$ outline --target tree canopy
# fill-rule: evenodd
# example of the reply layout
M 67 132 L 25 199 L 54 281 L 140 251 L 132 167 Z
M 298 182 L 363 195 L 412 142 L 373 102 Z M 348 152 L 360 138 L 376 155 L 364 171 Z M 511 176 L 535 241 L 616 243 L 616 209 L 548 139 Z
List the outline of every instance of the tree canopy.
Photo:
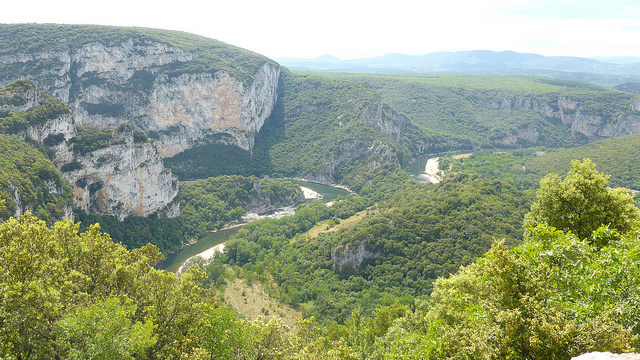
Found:
M 586 158 L 583 162 L 573 161 L 571 169 L 563 181 L 558 175 L 550 174 L 541 180 L 539 189 L 537 193 L 537 201 L 532 204 L 531 211 L 525 218 L 525 226 L 532 226 L 538 223 L 544 223 L 564 231 L 571 231 L 581 238 L 591 235 L 595 230 L 604 225 L 621 232 L 629 231 L 632 227 L 640 224 L 640 215 L 637 208 L 633 204 L 633 199 L 628 189 L 618 188 L 612 190 L 607 187 L 609 176 L 597 172 L 594 163 Z

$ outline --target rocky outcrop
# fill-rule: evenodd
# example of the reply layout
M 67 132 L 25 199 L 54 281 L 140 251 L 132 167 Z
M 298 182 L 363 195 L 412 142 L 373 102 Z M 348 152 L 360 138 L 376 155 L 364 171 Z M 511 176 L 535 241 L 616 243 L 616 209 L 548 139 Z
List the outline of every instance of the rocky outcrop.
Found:
M 62 173 L 63 177 L 73 185 L 73 202 L 76 208 L 97 214 L 113 216 L 121 220 L 129 216 L 144 216 L 164 210 L 169 217 L 179 216 L 179 204 L 174 201 L 178 191 L 177 178 L 165 167 L 154 143 L 141 134 L 136 134 L 131 125 L 123 125 L 118 129 L 106 133 L 114 137 L 98 149 L 87 153 L 75 151 L 77 130 L 74 116 L 66 111 L 61 111 L 62 115 L 47 120 L 35 119 L 30 126 L 13 134 L 18 138 L 42 143 L 50 149 L 53 156 L 52 161 Z M 14 82 L 4 93 L 0 92 L 0 111 L 25 112 L 38 107 L 43 108 L 42 113 L 48 113 L 48 107 L 62 105 L 51 103 L 51 97 L 42 93 L 29 81 Z M 18 216 L 25 211 L 33 210 L 34 206 L 21 200 L 21 195 L 18 188 L 9 183 L 16 207 L 14 215 Z M 64 191 L 55 181 L 48 181 L 44 184 L 49 194 L 62 196 Z M 68 219 L 73 219 L 72 207 L 66 206 L 61 210 Z M 98 140 L 85 140 L 90 143 Z
M 27 87 L 21 87 L 20 91 L 13 90 L 2 92 L 0 92 L 0 110 L 8 112 L 23 112 L 33 108 L 40 104 L 41 98 L 41 92 L 30 82 L 26 82 Z
M 533 97 L 525 97 L 521 96 L 509 97 L 499 93 L 493 95 L 492 99 L 485 102 L 484 107 L 493 110 L 507 111 L 530 110 L 542 116 L 543 121 L 533 118 L 530 123 L 508 131 L 504 134 L 490 139 L 493 144 L 506 147 L 540 145 L 557 145 L 545 130 L 549 123 L 556 124 L 561 124 L 567 127 L 570 131 L 571 136 L 580 142 L 589 142 L 608 138 L 640 133 L 640 113 L 636 114 L 632 112 L 640 112 L 640 99 L 636 99 L 633 103 L 629 104 L 629 112 L 625 114 L 619 114 L 614 117 L 599 113 L 594 113 L 583 109 L 583 105 L 579 100 L 565 96 L 559 96 L 553 100 L 544 100 Z
M 72 115 L 68 114 L 49 120 L 42 124 L 35 124 L 31 126 L 25 131 L 17 133 L 16 136 L 24 140 L 27 138 L 40 142 L 45 142 L 45 140 L 55 142 L 60 142 L 63 140 L 68 140 L 76 135 L 76 131 L 74 121 Z M 54 138 L 58 138 L 60 140 L 55 140 Z
M 372 259 L 380 256 L 380 254 L 371 252 L 366 249 L 367 242 L 360 242 L 357 246 L 341 245 L 331 250 L 331 258 L 333 261 L 335 267 L 342 271 L 345 266 L 350 266 L 354 269 L 357 270 L 364 261 L 368 259 Z
M 245 90 L 243 83 L 223 72 L 212 74 L 185 74 L 175 78 L 160 76 L 154 84 L 150 98 L 149 111 L 150 117 L 142 126 L 154 134 L 163 157 L 170 157 L 185 150 L 208 141 L 216 134 L 221 134 L 218 140 L 228 144 L 235 145 L 245 150 L 250 150 L 253 146 L 255 136 L 271 113 L 277 99 L 277 87 L 280 69 L 272 65 L 266 63 L 256 74 L 251 87 Z
M 270 196 L 263 191 L 262 190 L 262 182 L 257 178 L 253 183 L 252 195 L 249 202 L 245 207 L 245 210 L 250 213 L 260 214 L 300 204 L 306 200 L 303 192 L 298 186 L 294 193 L 287 193 L 283 192 Z
M 409 119 L 381 101 L 380 101 L 369 106 L 362 112 L 361 121 L 365 124 L 377 129 L 397 142 L 405 142 L 407 146 L 411 147 L 413 152 L 418 153 L 423 153 L 428 150 L 433 148 L 435 144 L 434 140 L 423 137 L 412 139 L 416 141 L 406 141 L 408 134 L 415 134 L 420 132 Z
M 276 102 L 280 71 L 278 64 L 265 60 L 248 81 L 235 78 L 227 70 L 178 71 L 173 69 L 194 61 L 196 55 L 175 46 L 141 37 L 132 37 L 127 40 L 117 43 L 90 42 L 76 48 L 71 47 L 68 51 L 52 51 L 9 53 L 0 54 L 0 63 L 9 67 L 34 69 L 15 76 L 30 78 L 40 87 L 45 89 L 68 104 L 75 115 L 75 122 L 80 125 L 96 127 L 102 129 L 116 128 L 123 123 L 130 123 L 136 128 L 153 136 L 162 157 L 169 157 L 197 145 L 216 141 L 238 146 L 246 150 L 251 150 L 256 135 L 270 114 Z M 0 85 L 5 85 L 16 78 L 0 78 Z M 28 67 L 34 63 L 45 63 L 49 66 Z
M 73 185 L 74 203 L 78 209 L 97 214 L 113 216 L 121 221 L 130 216 L 146 216 L 161 211 L 166 210 L 169 217 L 179 216 L 179 206 L 173 202 L 178 192 L 178 181 L 169 169 L 165 169 L 155 146 L 152 142 L 135 143 L 133 132 L 120 134 L 125 142 L 99 149 L 84 155 L 79 155 L 74 158 L 75 165 L 71 171 L 63 172 L 63 176 Z
M 358 121 L 367 126 L 375 129 L 381 136 L 369 138 L 353 137 L 346 139 L 335 146 L 335 150 L 331 157 L 324 159 L 325 170 L 320 173 L 312 173 L 302 174 L 303 178 L 324 183 L 332 183 L 336 181 L 335 176 L 336 169 L 345 164 L 366 163 L 367 167 L 375 169 L 385 164 L 393 164 L 399 167 L 404 164 L 399 163 L 401 159 L 408 164 L 415 160 L 412 156 L 418 155 L 433 150 L 438 145 L 448 144 L 449 139 L 442 137 L 429 137 L 423 136 L 413 123 L 407 118 L 379 100 L 370 104 L 361 111 Z M 301 112 L 314 111 L 318 108 L 302 102 L 294 111 Z M 410 151 L 404 151 L 403 146 Z
M 55 152 L 54 162 L 74 187 L 74 199 L 78 208 L 99 214 L 116 216 L 120 220 L 132 215 L 143 216 L 165 210 L 169 216 L 177 216 L 180 207 L 173 201 L 177 192 L 177 182 L 174 176 L 162 166 L 162 158 L 171 156 L 197 145 L 219 142 L 251 150 L 256 136 L 276 104 L 280 79 L 280 66 L 266 58 L 216 41 L 192 35 L 157 30 L 88 26 L 40 25 L 0 25 L 0 42 L 6 40 L 5 28 L 20 40 L 0 48 L 0 66 L 11 71 L 0 72 L 0 87 L 24 77 L 68 104 L 73 114 L 33 126 L 15 135 L 23 139 L 30 138 L 46 144 Z M 126 122 L 152 138 L 153 142 L 141 143 L 128 138 L 87 154 L 74 153 L 72 143 L 78 126 L 88 126 L 100 129 L 115 129 Z M 32 83 L 22 95 L 21 102 L 0 99 L 0 105 L 9 104 L 5 111 L 25 111 L 40 103 L 40 93 Z

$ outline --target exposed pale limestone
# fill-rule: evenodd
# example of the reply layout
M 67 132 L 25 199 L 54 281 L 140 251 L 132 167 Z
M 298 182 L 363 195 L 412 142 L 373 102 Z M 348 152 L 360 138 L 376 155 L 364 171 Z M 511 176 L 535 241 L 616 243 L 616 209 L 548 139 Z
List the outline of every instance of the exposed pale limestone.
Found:
M 150 98 L 150 110 L 151 118 L 146 125 L 148 129 L 158 133 L 157 140 L 162 157 L 170 157 L 195 145 L 202 143 L 215 134 L 226 134 L 221 140 L 248 150 L 252 148 L 255 136 L 271 113 L 277 99 L 277 87 L 279 75 L 279 68 L 266 63 L 255 76 L 254 81 L 249 89 L 245 89 L 243 83 L 223 72 L 219 72 L 214 75 L 208 74 L 184 74 L 175 78 L 161 76 L 156 80 Z
M 169 207 L 168 216 L 179 216 L 179 209 L 176 204 L 172 204 L 178 192 L 178 181 L 169 169 L 165 169 L 154 144 L 150 142 L 142 143 L 134 143 L 133 133 L 120 135 L 126 139 L 124 143 L 107 147 L 75 158 L 83 166 L 79 169 L 62 173 L 64 177 L 72 183 L 74 195 L 73 199 L 76 207 L 87 212 L 113 216 L 121 221 L 130 216 L 146 216 Z
M 9 100 L 15 98 L 20 98 L 22 104 L 16 105 L 10 103 L 10 101 L 5 104 L 0 105 L 0 110 L 5 111 L 18 112 L 22 112 L 37 106 L 40 104 L 41 99 L 40 92 L 36 89 L 31 89 L 26 91 L 16 93 L 14 92 L 9 93 L 0 95 L 0 99 L 5 100 Z
M 22 214 L 27 211 L 32 211 L 33 207 L 29 204 L 23 204 L 21 199 L 21 195 L 19 189 L 11 183 L 9 182 L 8 184 L 13 196 L 14 204 L 15 202 L 16 209 L 14 213 L 14 217 L 18 217 Z
M 44 123 L 31 126 L 26 130 L 15 135 L 23 140 L 27 137 L 39 142 L 43 142 L 47 137 L 62 134 L 64 140 L 68 140 L 76 135 L 76 130 L 72 115 L 68 114 L 49 120 Z
M 509 97 L 497 92 L 494 99 L 483 105 L 489 109 L 505 111 L 526 110 L 531 110 L 546 118 L 561 123 L 570 128 L 572 135 L 576 138 L 591 141 L 596 141 L 602 139 L 640 133 L 640 114 L 628 114 L 614 119 L 606 118 L 599 114 L 589 113 L 581 110 L 581 105 L 579 101 L 570 97 L 562 96 L 551 102 L 546 102 L 536 98 L 519 96 Z M 519 145 L 533 145 L 546 144 L 549 140 L 546 136 L 543 126 L 533 119 L 530 123 L 515 129 L 510 130 L 503 136 L 491 138 L 491 142 L 497 145 L 511 147 Z M 629 105 L 633 111 L 640 111 L 640 99 Z
M 344 266 L 349 265 L 356 269 L 358 269 L 365 260 L 378 257 L 381 254 L 369 252 L 366 248 L 366 242 L 362 242 L 355 246 L 345 246 L 341 245 L 331 250 L 331 258 L 337 268 L 341 270 Z
M 78 66 L 74 76 L 81 77 L 87 73 L 95 73 L 114 82 L 119 81 L 123 83 L 133 77 L 136 71 L 147 69 L 155 69 L 160 66 L 175 62 L 182 62 L 192 60 L 193 55 L 181 49 L 158 42 L 144 41 L 130 39 L 115 46 L 108 46 L 95 42 L 86 44 L 71 54 L 71 60 Z
M 161 42 L 138 38 L 134 38 L 121 42 L 91 42 L 69 50 L 15 53 L 0 49 L 0 64 L 19 67 L 45 60 L 49 66 L 40 68 L 28 76 L 40 87 L 67 103 L 73 111 L 73 116 L 62 117 L 31 128 L 17 135 L 23 139 L 29 137 L 42 142 L 49 136 L 63 134 L 64 140 L 52 146 L 55 156 L 54 162 L 58 168 L 78 160 L 84 168 L 63 174 L 74 184 L 76 206 L 86 211 L 115 216 L 121 220 L 130 215 L 144 215 L 163 210 L 170 216 L 178 216 L 179 205 L 173 201 L 177 193 L 177 182 L 170 172 L 162 167 L 161 157 L 169 157 L 195 146 L 215 141 L 238 146 L 246 150 L 253 148 L 255 137 L 270 114 L 277 100 L 280 66 L 266 60 L 250 78 L 240 81 L 223 70 L 208 69 L 204 72 L 175 73 L 167 70 L 179 67 L 195 58 L 195 54 Z M 113 129 L 124 123 L 128 123 L 154 137 L 154 144 L 134 144 L 128 150 L 125 145 L 116 145 L 79 157 L 73 153 L 69 139 L 75 136 L 75 125 L 93 126 L 102 129 Z M 31 108 L 39 102 L 38 92 L 34 91 L 26 95 L 27 105 L 5 110 L 22 111 Z M 0 80 L 2 86 L 17 79 L 9 76 Z
M 256 135 L 270 114 L 276 102 L 280 71 L 278 64 L 265 61 L 253 76 L 251 81 L 244 83 L 222 70 L 179 74 L 163 71 L 168 66 L 178 65 L 195 59 L 193 54 L 176 47 L 160 42 L 138 39 L 130 39 L 121 43 L 108 45 L 93 41 L 73 50 L 0 55 L 0 64 L 20 65 L 30 62 L 44 60 L 56 62 L 57 66 L 42 69 L 43 73 L 33 74 L 33 78 L 37 85 L 63 100 L 71 107 L 77 124 L 105 129 L 114 128 L 123 123 L 130 123 L 137 129 L 156 132 L 158 146 L 163 157 L 171 156 L 197 145 L 213 141 L 218 141 L 238 146 L 246 150 L 251 150 Z M 15 79 L 2 79 L 2 85 Z

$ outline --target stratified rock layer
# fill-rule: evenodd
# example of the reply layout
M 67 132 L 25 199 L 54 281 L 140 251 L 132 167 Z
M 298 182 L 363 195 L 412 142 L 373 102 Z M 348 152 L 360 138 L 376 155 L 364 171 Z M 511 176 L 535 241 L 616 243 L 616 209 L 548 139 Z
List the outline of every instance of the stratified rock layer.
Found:
M 79 169 L 62 173 L 64 177 L 72 183 L 74 192 L 74 203 L 77 209 L 102 215 L 114 216 L 121 221 L 130 216 L 146 216 L 167 208 L 173 201 L 178 193 L 178 182 L 169 169 L 165 169 L 154 144 L 150 142 L 135 143 L 133 132 L 119 135 L 126 140 L 120 144 L 99 149 L 74 159 L 79 165 Z M 168 210 L 168 217 L 175 217 L 180 213 L 176 205 Z
M 67 103 L 75 115 L 77 125 L 91 126 L 103 129 L 115 128 L 124 123 L 130 123 L 136 128 L 153 136 L 162 157 L 169 157 L 197 145 L 216 141 L 238 146 L 246 150 L 251 150 L 256 135 L 270 114 L 277 100 L 280 67 L 266 58 L 249 79 L 238 80 L 227 69 L 215 70 L 215 63 L 209 64 L 206 70 L 198 71 L 188 70 L 180 71 L 173 69 L 193 62 L 197 55 L 175 46 L 141 37 L 133 37 L 124 41 L 105 44 L 96 40 L 64 51 L 0 52 L 0 65 L 23 70 L 12 77 L 0 78 L 0 86 L 21 78 L 31 78 L 37 85 Z M 48 66 L 28 67 L 32 63 L 46 63 Z

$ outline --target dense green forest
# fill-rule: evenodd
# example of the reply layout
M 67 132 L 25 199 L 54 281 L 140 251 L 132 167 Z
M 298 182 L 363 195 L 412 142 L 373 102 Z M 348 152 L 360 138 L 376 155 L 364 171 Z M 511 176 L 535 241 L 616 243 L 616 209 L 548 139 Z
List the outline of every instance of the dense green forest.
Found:
M 309 238 L 304 234 L 314 224 L 321 220 L 333 217 L 344 219 L 361 210 L 363 206 L 352 206 L 350 198 L 327 209 L 320 205 L 306 209 L 299 209 L 295 216 L 279 220 L 264 220 L 250 224 L 237 233 L 228 244 L 222 261 L 249 269 L 270 269 L 259 275 L 275 279 L 274 294 L 284 302 L 294 306 L 303 303 L 307 313 L 325 321 L 343 322 L 353 310 L 360 309 L 367 317 L 380 304 L 392 304 L 396 301 L 410 302 L 412 298 L 430 294 L 433 280 L 456 271 L 460 265 L 468 264 L 489 249 L 493 237 L 505 238 L 511 245 L 522 241 L 522 221 L 528 200 L 516 190 L 497 181 L 489 181 L 473 176 L 462 176 L 436 187 L 414 184 L 395 194 L 391 200 L 379 203 L 372 215 L 365 218 L 353 227 Z M 336 249 L 357 249 L 360 245 L 371 255 L 360 264 L 348 262 L 341 266 L 336 265 Z M 349 206 L 349 211 L 342 211 L 343 206 Z
M 479 174 L 489 179 L 499 179 L 517 187 L 522 190 L 537 188 L 539 180 L 549 173 L 564 173 L 569 169 L 573 160 L 589 158 L 598 164 L 600 170 L 611 175 L 610 181 L 613 186 L 620 186 L 632 189 L 640 189 L 640 165 L 637 160 L 640 155 L 640 137 L 636 134 L 599 141 L 573 148 L 528 148 L 509 151 L 503 151 L 481 150 L 465 156 L 445 156 L 440 163 L 440 168 L 450 173 L 462 172 L 469 174 Z
M 60 222 L 50 227 L 28 214 L 0 225 L 0 287 L 5 295 L 0 298 L 0 352 L 5 359 L 34 358 L 167 358 L 332 359 L 553 358 L 564 359 L 593 350 L 620 352 L 631 351 L 638 346 L 639 274 L 636 258 L 639 247 L 636 229 L 640 222 L 640 213 L 625 190 L 609 190 L 607 177 L 595 171 L 594 163 L 575 163 L 565 179 L 545 178 L 527 220 L 523 244 L 510 248 L 496 239 L 487 254 L 449 277 L 436 279 L 429 297 L 394 299 L 386 306 L 376 307 L 370 317 L 355 309 L 343 319 L 343 323 L 322 326 L 312 317 L 303 320 L 291 331 L 275 319 L 268 322 L 243 320 L 217 301 L 204 272 L 196 265 L 180 277 L 151 267 L 160 256 L 156 247 L 150 245 L 131 251 L 113 242 L 95 226 L 82 233 L 71 222 Z M 332 206 L 304 206 L 284 223 L 265 222 L 237 235 L 241 238 L 262 231 L 248 255 L 260 253 L 260 248 L 281 249 L 270 254 L 289 254 L 304 263 L 304 248 L 313 247 L 310 240 L 287 241 L 304 218 L 326 217 Z M 513 191 L 498 182 L 463 177 L 437 187 L 425 186 L 424 194 L 468 187 L 465 197 L 450 193 L 463 207 L 474 197 L 489 196 L 493 204 L 513 203 Z M 315 270 L 314 285 L 330 281 L 357 289 L 356 272 L 347 277 L 336 269 L 322 277 L 322 267 L 306 266 Z M 351 213 L 367 204 L 353 196 L 336 204 Z M 389 214 L 392 221 L 403 217 L 392 218 L 406 195 L 397 194 L 396 203 L 380 210 L 377 216 Z M 250 270 L 245 263 L 245 271 L 259 273 L 287 264 L 270 263 L 269 269 L 257 261 Z M 579 202 L 581 206 L 557 211 L 565 201 Z M 394 237 L 386 247 L 413 242 Z M 549 225 L 563 219 L 578 219 L 555 228 Z M 588 232 L 581 234 L 581 222 L 593 225 Z M 373 232 L 373 221 L 361 226 Z M 572 194 L 564 200 L 553 194 Z M 238 245 L 234 258 L 241 261 Z M 284 280 L 275 278 L 285 288 Z
M 640 165 L 637 160 L 640 156 L 640 136 L 636 135 L 629 135 L 627 136 L 604 140 L 599 141 L 575 148 L 563 149 L 558 151 L 554 151 L 540 157 L 535 157 L 529 160 L 526 165 L 531 171 L 539 174 L 554 173 L 565 173 L 570 167 L 571 161 L 576 159 L 589 158 L 598 164 L 599 169 L 603 172 L 611 174 L 611 183 L 615 186 L 623 186 L 632 189 L 640 189 Z

